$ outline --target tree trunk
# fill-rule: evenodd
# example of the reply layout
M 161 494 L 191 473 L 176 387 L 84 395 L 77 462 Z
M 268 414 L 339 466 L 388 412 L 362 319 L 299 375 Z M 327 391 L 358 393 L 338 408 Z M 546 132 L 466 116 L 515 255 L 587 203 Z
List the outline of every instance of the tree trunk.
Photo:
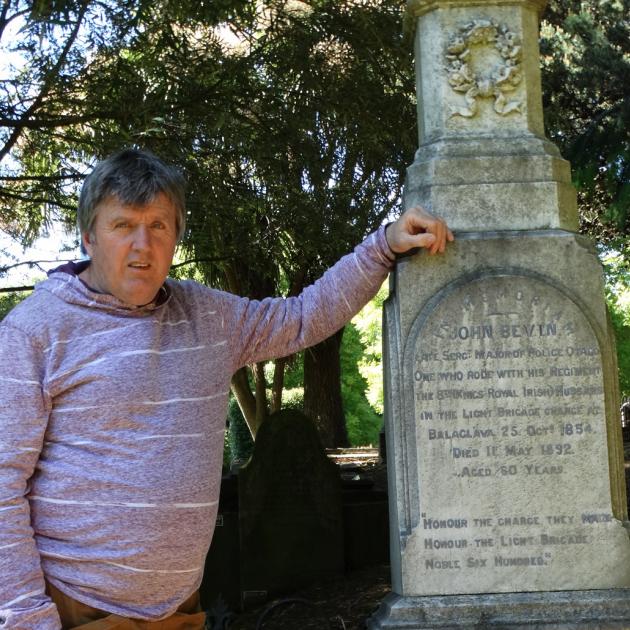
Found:
M 231 383 L 231 388 L 251 433 L 253 439 L 255 439 L 257 431 L 262 423 L 266 418 L 268 414 L 263 367 L 263 362 L 255 365 L 254 379 L 256 384 L 256 395 L 254 395 L 249 384 L 248 371 L 248 367 L 242 367 L 233 375 Z
M 254 370 L 255 389 L 256 391 L 256 432 L 251 434 L 255 440 L 258 428 L 259 428 L 269 415 L 267 400 L 266 384 L 266 380 L 264 372 L 264 362 L 255 363 Z
M 287 362 L 287 356 L 274 361 L 274 372 L 272 388 L 271 412 L 273 413 L 279 411 L 282 405 L 282 395 L 284 384 L 285 366 Z
M 341 392 L 341 384 L 340 347 L 343 334 L 343 328 L 334 335 L 304 352 L 304 413 L 314 421 L 317 427 L 323 444 L 325 448 L 348 447 L 349 443 L 345 422 Z

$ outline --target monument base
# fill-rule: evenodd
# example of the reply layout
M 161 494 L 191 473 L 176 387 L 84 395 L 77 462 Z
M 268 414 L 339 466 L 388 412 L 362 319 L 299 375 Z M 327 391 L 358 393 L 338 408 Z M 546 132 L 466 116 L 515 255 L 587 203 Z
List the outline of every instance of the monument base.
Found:
M 568 591 L 416 597 L 405 597 L 392 593 L 384 599 L 379 609 L 367 622 L 368 630 L 378 630 L 481 629 L 490 628 L 516 630 L 613 630 L 630 629 L 630 589 L 601 590 Z

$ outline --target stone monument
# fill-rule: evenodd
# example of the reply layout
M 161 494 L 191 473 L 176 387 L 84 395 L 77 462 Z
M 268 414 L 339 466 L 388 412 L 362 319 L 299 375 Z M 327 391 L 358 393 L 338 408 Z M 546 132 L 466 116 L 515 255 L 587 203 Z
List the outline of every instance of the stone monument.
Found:
M 419 148 L 408 172 L 404 206 L 421 205 L 446 218 L 457 239 L 442 256 L 430 257 L 423 252 L 401 259 L 391 279 L 391 295 L 385 307 L 385 385 L 393 591 L 370 621 L 370 629 L 468 628 L 630 628 L 630 552 L 614 344 L 605 306 L 601 270 L 593 245 L 577 233 L 576 196 L 570 182 L 570 166 L 544 136 L 538 46 L 538 20 L 546 0 L 409 0 L 408 11 L 415 33 L 419 136 Z

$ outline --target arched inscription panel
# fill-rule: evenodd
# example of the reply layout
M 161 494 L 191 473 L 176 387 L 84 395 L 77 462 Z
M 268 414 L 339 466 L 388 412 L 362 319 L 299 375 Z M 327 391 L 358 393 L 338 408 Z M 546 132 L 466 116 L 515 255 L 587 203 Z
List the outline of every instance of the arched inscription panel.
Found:
M 627 570 L 615 578 L 601 560 L 611 555 L 610 545 L 622 545 L 621 556 L 628 556 L 627 535 L 611 511 L 602 360 L 597 335 L 579 306 L 562 292 L 537 277 L 513 275 L 487 275 L 444 291 L 418 318 L 405 350 L 405 380 L 408 411 L 412 411 L 416 444 L 420 514 L 408 548 L 415 550 L 418 593 L 487 592 L 581 588 L 581 582 L 593 584 L 593 572 L 601 571 L 604 584 L 626 584 Z

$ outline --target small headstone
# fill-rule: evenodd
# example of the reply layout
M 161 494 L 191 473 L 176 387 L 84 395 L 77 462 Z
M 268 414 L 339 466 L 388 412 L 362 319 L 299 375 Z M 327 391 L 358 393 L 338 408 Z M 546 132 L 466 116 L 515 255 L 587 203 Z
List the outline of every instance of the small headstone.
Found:
M 327 458 L 313 422 L 297 410 L 283 410 L 270 416 L 262 425 L 258 433 L 252 459 L 239 473 L 239 508 L 241 547 L 241 587 L 244 594 L 265 591 L 269 597 L 289 592 L 324 578 L 342 573 L 344 568 L 343 535 L 343 521 L 340 478 L 335 464 Z

